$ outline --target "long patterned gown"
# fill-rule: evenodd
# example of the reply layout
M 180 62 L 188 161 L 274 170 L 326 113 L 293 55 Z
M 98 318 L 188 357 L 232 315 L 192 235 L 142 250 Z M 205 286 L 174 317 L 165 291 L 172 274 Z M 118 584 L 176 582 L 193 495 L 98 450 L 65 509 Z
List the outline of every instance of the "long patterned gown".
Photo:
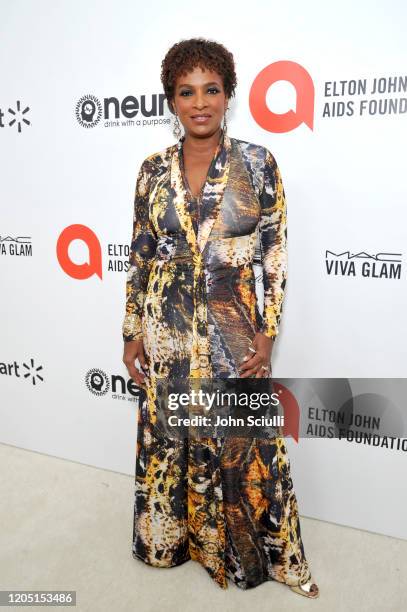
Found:
M 175 144 L 146 158 L 140 168 L 136 184 L 133 231 L 126 286 L 126 310 L 122 329 L 124 342 L 142 338 L 148 365 L 148 376 L 138 411 L 137 446 L 132 554 L 134 558 L 156 567 L 173 567 L 191 559 L 200 563 L 221 588 L 227 588 L 229 579 L 242 589 L 249 589 L 271 579 L 295 586 L 311 576 L 302 543 L 298 510 L 284 438 L 236 438 L 174 439 L 157 434 L 157 380 L 178 378 L 239 378 L 238 367 L 257 331 L 274 338 L 278 334 L 287 274 L 287 232 L 285 195 L 280 172 L 274 157 L 265 147 L 230 137 L 222 132 L 202 190 L 199 208 L 191 196 L 183 167 L 183 137 Z M 259 313 L 253 264 L 255 253 L 260 248 L 262 254 L 264 297 L 263 314 Z

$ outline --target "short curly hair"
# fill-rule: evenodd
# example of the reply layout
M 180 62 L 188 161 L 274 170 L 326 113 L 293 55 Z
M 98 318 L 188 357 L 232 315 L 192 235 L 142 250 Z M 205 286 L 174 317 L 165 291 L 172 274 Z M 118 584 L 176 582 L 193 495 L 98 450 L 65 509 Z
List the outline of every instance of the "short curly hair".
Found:
M 217 72 L 222 77 L 225 94 L 229 98 L 234 96 L 237 82 L 234 59 L 232 53 L 227 50 L 223 45 L 214 41 L 202 38 L 191 38 L 193 39 L 182 40 L 175 44 L 169 49 L 162 62 L 161 67 L 161 80 L 169 108 L 171 113 L 174 114 L 174 110 L 171 102 L 174 97 L 175 91 L 175 84 L 178 77 L 191 71 L 198 66 Z

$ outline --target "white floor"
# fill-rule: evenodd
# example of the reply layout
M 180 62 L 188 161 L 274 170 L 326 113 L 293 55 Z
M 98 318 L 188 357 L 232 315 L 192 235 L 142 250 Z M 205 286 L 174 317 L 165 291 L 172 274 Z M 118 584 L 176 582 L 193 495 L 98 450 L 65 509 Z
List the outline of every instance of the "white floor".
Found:
M 268 611 L 272 612 L 306 610 L 329 612 L 344 611 L 405 612 L 407 608 L 407 541 L 374 534 L 302 517 L 301 522 L 303 540 L 307 556 L 321 592 L 320 598 L 313 601 L 292 592 L 287 586 L 272 581 L 246 591 L 239 590 L 232 582 L 226 591 L 221 590 L 198 563 L 190 561 L 179 567 L 164 569 L 153 568 L 133 559 L 131 548 L 134 481 L 131 477 L 0 444 L 1 481 L 0 540 L 0 590 L 76 590 L 78 611 L 147 612 L 204 612 Z

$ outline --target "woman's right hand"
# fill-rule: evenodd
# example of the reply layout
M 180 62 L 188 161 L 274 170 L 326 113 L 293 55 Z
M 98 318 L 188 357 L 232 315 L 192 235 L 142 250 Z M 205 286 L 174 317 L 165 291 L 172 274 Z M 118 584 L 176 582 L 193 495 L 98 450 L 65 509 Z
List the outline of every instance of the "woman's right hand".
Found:
M 143 339 L 126 342 L 124 344 L 123 362 L 126 366 L 130 376 L 137 385 L 141 386 L 145 386 L 145 374 L 138 369 L 135 365 L 135 360 L 138 359 L 142 368 L 148 373 L 148 366 L 144 351 Z

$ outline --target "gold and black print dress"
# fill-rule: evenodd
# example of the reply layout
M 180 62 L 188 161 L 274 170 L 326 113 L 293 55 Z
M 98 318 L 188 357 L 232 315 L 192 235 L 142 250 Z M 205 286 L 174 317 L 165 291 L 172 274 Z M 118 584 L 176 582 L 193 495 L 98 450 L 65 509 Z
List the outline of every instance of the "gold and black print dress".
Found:
M 295 586 L 311 575 L 302 542 L 298 510 L 284 438 L 226 438 L 195 440 L 177 440 L 157 436 L 154 430 L 156 420 L 157 380 L 168 378 L 239 378 L 238 367 L 257 331 L 271 337 L 278 334 L 287 274 L 287 232 L 285 196 L 280 172 L 274 157 L 265 147 L 230 137 L 222 132 L 198 202 L 192 198 L 183 169 L 183 136 L 176 144 L 146 158 L 142 164 L 137 178 L 134 207 L 134 221 L 126 287 L 126 309 L 122 330 L 124 342 L 142 338 L 149 367 L 145 390 L 138 411 L 133 542 L 133 557 L 155 567 L 173 567 L 192 559 L 200 563 L 221 588 L 227 588 L 229 579 L 242 589 L 249 589 L 271 579 Z M 262 254 L 264 297 L 263 314 L 258 310 L 253 260 L 258 247 Z

